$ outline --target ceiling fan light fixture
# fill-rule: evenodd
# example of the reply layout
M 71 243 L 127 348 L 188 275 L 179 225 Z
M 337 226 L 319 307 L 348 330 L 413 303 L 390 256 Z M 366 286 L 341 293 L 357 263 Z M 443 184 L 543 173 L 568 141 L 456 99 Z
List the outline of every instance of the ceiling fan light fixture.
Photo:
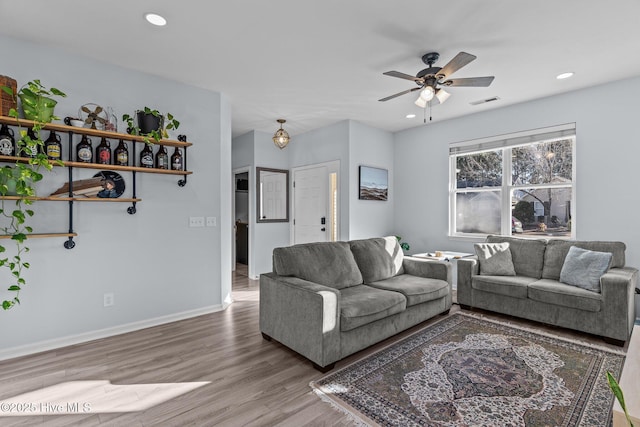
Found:
M 421 108 L 426 108 L 427 104 L 427 100 L 426 102 L 422 97 L 418 97 L 414 103 L 415 103 L 415 105 Z
M 280 127 L 275 133 L 272 139 L 275 145 L 280 149 L 282 149 L 286 147 L 290 140 L 290 137 L 287 131 L 283 129 L 283 124 L 287 121 L 284 119 L 278 119 L 277 122 L 280 123 Z
M 439 100 L 440 104 L 444 103 L 450 96 L 451 94 L 447 92 L 443 89 L 438 89 L 435 94 L 435 97 Z
M 432 86 L 426 85 L 420 93 L 420 98 L 427 102 L 434 98 L 435 93 L 435 89 Z
M 144 16 L 147 22 L 148 22 L 153 25 L 158 26 L 164 26 L 167 24 L 167 20 L 162 16 L 158 14 L 154 13 L 146 13 Z

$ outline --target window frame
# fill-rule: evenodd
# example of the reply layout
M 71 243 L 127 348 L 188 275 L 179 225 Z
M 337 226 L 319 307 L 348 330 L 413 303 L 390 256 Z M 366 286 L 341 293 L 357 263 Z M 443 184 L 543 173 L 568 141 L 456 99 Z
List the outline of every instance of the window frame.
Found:
M 457 194 L 464 193 L 498 192 L 500 196 L 500 209 L 501 217 L 499 234 L 503 236 L 513 236 L 511 224 L 513 191 L 525 189 L 558 189 L 567 188 L 571 190 L 570 211 L 571 227 L 569 235 L 564 236 L 554 235 L 543 236 L 537 235 L 528 236 L 524 235 L 517 235 L 523 238 L 538 238 L 543 237 L 572 240 L 576 239 L 576 140 L 575 123 L 527 131 L 458 143 L 450 144 L 449 165 L 449 217 L 448 236 L 453 239 L 468 240 L 484 240 L 489 235 L 485 233 L 456 232 L 457 207 L 456 202 Z M 512 148 L 542 143 L 547 143 L 560 140 L 571 140 L 571 151 L 572 167 L 570 183 L 517 184 L 512 183 Z M 458 156 L 474 154 L 492 151 L 502 151 L 502 182 L 500 186 L 457 188 L 457 164 L 456 160 Z

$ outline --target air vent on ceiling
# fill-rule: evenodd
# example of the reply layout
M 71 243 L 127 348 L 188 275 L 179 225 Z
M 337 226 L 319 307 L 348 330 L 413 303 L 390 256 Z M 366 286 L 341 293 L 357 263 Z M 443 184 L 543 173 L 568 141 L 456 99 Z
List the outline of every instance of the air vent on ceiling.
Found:
M 493 97 L 485 99 L 472 102 L 469 103 L 472 105 L 478 105 L 482 104 L 499 100 L 500 98 L 496 96 L 497 97 Z

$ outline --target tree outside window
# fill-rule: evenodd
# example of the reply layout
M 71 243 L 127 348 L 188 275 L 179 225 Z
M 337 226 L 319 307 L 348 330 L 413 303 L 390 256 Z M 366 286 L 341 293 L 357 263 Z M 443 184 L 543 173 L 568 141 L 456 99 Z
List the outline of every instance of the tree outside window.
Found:
M 572 230 L 572 209 L 574 165 L 574 137 L 537 141 L 498 149 L 453 155 L 451 164 L 455 169 L 455 180 L 451 187 L 452 231 L 454 235 L 479 234 L 492 234 L 570 237 Z

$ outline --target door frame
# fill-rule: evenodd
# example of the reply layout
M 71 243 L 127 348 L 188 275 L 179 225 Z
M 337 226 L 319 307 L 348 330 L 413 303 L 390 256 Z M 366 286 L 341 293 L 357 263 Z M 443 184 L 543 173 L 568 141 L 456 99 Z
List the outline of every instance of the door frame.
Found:
M 251 166 L 245 166 L 232 170 L 232 214 L 231 212 L 233 224 L 232 229 L 233 229 L 232 248 L 232 255 L 231 259 L 232 265 L 232 273 L 236 268 L 237 259 L 236 246 L 236 237 L 237 233 L 236 222 L 236 204 L 235 200 L 236 184 L 236 174 L 248 173 L 248 211 L 248 246 L 247 255 L 248 271 L 249 277 L 251 277 L 252 267 L 252 262 L 251 249 L 253 245 L 253 234 L 254 228 L 252 222 L 252 212 L 255 214 L 254 202 L 252 200 L 255 189 L 253 181 L 252 170 Z
M 316 168 L 325 166 L 327 169 L 327 174 L 325 182 L 327 191 L 326 195 L 329 195 L 329 179 L 330 174 L 335 173 L 337 178 L 336 181 L 337 193 L 337 211 L 336 215 L 338 219 L 337 230 L 337 234 L 339 237 L 342 224 L 341 217 L 341 188 L 340 159 L 336 160 L 301 166 L 291 168 L 290 199 L 291 214 L 290 227 L 290 244 L 294 245 L 294 232 L 295 210 L 295 193 L 294 189 L 295 179 L 295 173 L 298 171 Z M 329 199 L 327 196 L 327 212 L 329 208 Z

